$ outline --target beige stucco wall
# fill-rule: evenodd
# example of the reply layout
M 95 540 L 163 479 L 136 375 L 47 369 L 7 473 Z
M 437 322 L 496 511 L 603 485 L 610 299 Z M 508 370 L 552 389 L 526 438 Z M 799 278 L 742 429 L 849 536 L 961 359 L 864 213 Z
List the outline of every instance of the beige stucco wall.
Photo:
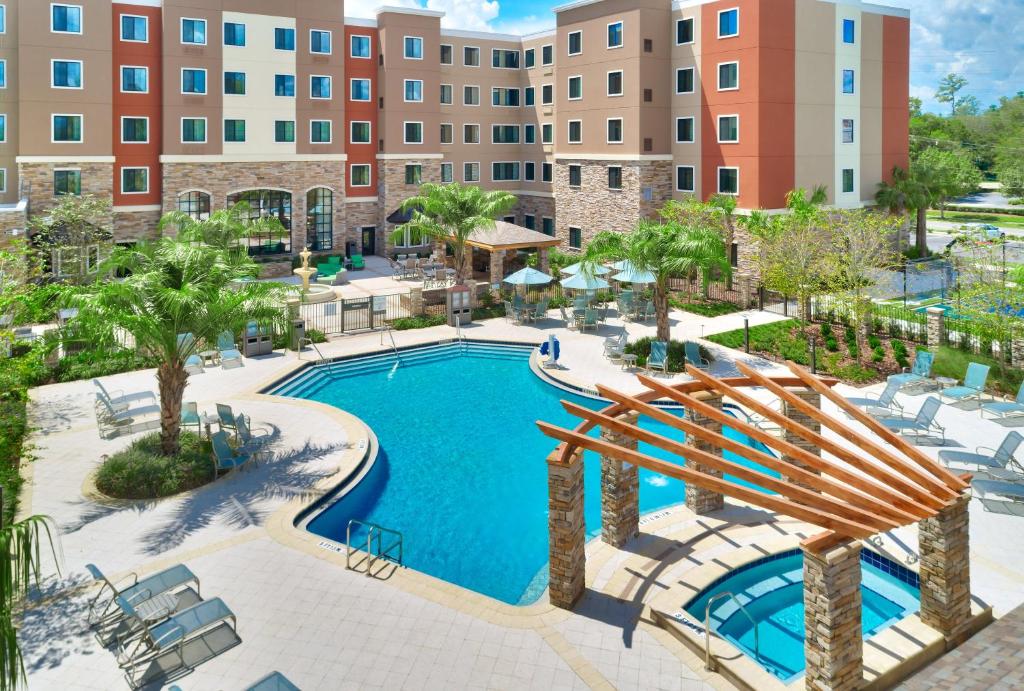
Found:
M 834 5 L 816 0 L 798 0 L 796 16 L 795 107 L 795 186 L 811 189 L 818 185 L 828 185 L 829 203 L 835 200 L 834 174 L 835 168 L 834 154 L 837 123 L 835 116 L 836 73 L 834 54 L 836 38 L 834 26 L 836 21 Z
M 19 100 L 18 96 L 20 84 L 19 74 L 18 27 L 18 2 L 6 2 L 6 34 L 0 34 L 0 60 L 6 61 L 6 88 L 0 90 L 0 114 L 5 115 L 6 136 L 0 144 L 0 168 L 6 171 L 5 191 L 0 191 L 0 203 L 11 203 L 17 201 L 18 191 L 18 179 L 16 159 L 18 148 Z
M 674 10 L 671 17 L 671 58 L 669 91 L 671 102 L 670 120 L 674 176 L 676 166 L 690 166 L 694 168 L 694 195 L 702 198 L 701 153 L 701 142 L 702 120 L 701 114 L 702 89 L 696 89 L 690 94 L 675 94 L 674 82 L 675 76 L 675 68 L 691 66 L 695 68 L 695 77 L 699 79 L 701 68 L 700 54 L 701 56 L 702 28 L 700 7 L 689 6 Z M 676 143 L 676 119 L 688 117 L 693 119 L 694 142 L 690 143 Z M 693 18 L 693 43 L 676 45 L 676 21 L 688 18 Z M 690 193 L 675 191 L 676 182 L 674 177 L 672 185 L 674 198 L 681 199 Z
M 440 17 L 421 13 L 389 11 L 377 15 L 384 66 L 380 68 L 376 95 L 383 98 L 384 108 L 379 112 L 378 137 L 384 138 L 386 153 L 418 156 L 428 154 L 436 154 L 440 151 L 439 130 L 442 119 L 438 95 L 441 81 L 439 60 L 440 32 Z M 423 81 L 423 103 L 409 103 L 404 101 L 404 79 L 419 79 Z M 405 59 L 404 54 L 404 39 L 407 35 L 423 38 L 423 60 Z M 403 129 L 405 121 L 423 122 L 423 144 L 405 144 Z

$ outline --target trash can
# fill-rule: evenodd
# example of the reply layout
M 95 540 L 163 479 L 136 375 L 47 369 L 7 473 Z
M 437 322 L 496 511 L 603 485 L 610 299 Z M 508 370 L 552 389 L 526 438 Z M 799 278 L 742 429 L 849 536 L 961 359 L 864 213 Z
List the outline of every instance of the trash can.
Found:
M 298 351 L 301 350 L 306 334 L 305 320 L 300 318 L 292 321 L 292 335 L 291 346 L 292 350 Z

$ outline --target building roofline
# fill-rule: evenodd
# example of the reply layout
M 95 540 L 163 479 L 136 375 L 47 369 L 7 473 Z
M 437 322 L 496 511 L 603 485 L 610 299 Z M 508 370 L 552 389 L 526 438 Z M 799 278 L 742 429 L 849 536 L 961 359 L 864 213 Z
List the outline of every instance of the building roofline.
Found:
M 908 18 L 911 16 L 910 10 L 905 8 L 866 2 L 862 0 L 817 0 L 832 4 L 840 4 L 855 7 L 869 13 Z M 708 4 L 718 0 L 673 0 L 672 9 L 676 10 Z M 568 9 L 602 1 L 600 0 L 580 0 L 577 2 L 554 9 L 556 12 L 564 9 Z
M 375 28 L 379 25 L 375 19 L 352 17 L 344 17 L 344 24 L 347 26 L 351 26 L 371 28 Z
M 523 39 L 520 35 L 493 32 L 465 30 L 457 29 L 448 29 L 442 28 L 440 34 L 442 37 L 447 36 L 462 38 L 514 42 L 519 42 Z
M 565 4 L 553 7 L 552 12 L 556 14 L 586 6 L 603 2 L 603 0 L 575 0 L 574 2 L 570 2 Z M 706 0 L 711 1 L 713 0 Z
M 429 17 L 436 17 L 440 18 L 445 16 L 445 12 L 419 8 L 415 8 L 391 6 L 381 6 L 376 9 L 376 15 L 378 16 L 383 13 L 390 13 L 414 15 Z
M 553 28 L 524 35 L 522 37 L 523 40 L 534 40 L 557 35 L 557 29 Z

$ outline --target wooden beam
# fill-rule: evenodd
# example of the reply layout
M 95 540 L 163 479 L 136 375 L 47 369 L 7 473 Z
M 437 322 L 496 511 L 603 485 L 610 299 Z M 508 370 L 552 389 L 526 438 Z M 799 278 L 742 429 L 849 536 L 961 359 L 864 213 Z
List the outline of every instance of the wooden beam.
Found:
M 603 428 L 607 428 L 678 455 L 687 461 L 691 461 L 737 477 L 807 506 L 865 525 L 877 531 L 884 531 L 898 527 L 899 523 L 893 523 L 872 512 L 872 508 L 866 508 L 839 500 L 822 493 L 764 473 L 713 454 L 665 437 L 618 419 L 563 400 L 563 405 L 569 413 L 596 422 Z M 773 465 L 780 466 L 787 465 L 791 471 L 796 467 L 772 458 Z M 806 471 L 801 472 L 820 481 L 820 477 Z
M 567 443 L 571 446 L 584 448 L 623 462 L 627 462 L 700 487 L 745 501 L 756 506 L 856 538 L 865 538 L 876 533 L 871 528 L 816 509 L 752 489 L 697 471 L 672 464 L 636 451 L 630 450 L 594 437 L 563 429 L 545 422 L 537 421 L 538 428 L 547 436 Z
M 928 457 L 916 447 L 891 430 L 880 423 L 867 413 L 851 403 L 829 387 L 817 381 L 815 377 L 792 361 L 787 361 L 788 368 L 808 386 L 825 397 L 881 438 L 898 449 L 920 466 L 958 493 L 970 485 Z
M 850 541 L 848 537 L 832 531 L 826 531 L 801 540 L 800 545 L 807 550 L 820 555 L 841 544 Z
M 827 475 L 819 475 L 771 454 L 763 452 L 719 434 L 660 408 L 640 401 L 632 396 L 598 385 L 600 395 L 611 400 L 627 405 L 637 412 L 736 454 L 746 459 L 777 471 L 786 476 L 876 513 L 893 526 L 913 524 L 926 515 L 931 515 L 925 507 L 920 506 L 920 514 L 909 513 L 887 503 L 876 494 L 866 492 L 833 479 Z M 808 465 L 821 472 L 827 461 L 798 447 L 792 447 L 808 457 Z M 741 421 L 732 419 L 723 413 L 723 417 L 715 420 L 745 434 L 749 426 Z M 749 430 L 765 437 L 771 436 L 756 428 Z M 855 477 L 852 473 L 845 473 L 850 480 Z M 781 447 L 790 443 L 781 440 Z
M 660 382 L 643 376 L 639 378 L 644 385 L 671 397 L 679 403 L 764 443 L 786 455 L 801 461 L 855 488 L 886 500 L 895 507 L 912 515 L 918 519 L 933 516 L 939 507 L 934 508 L 919 502 L 913 497 L 902 493 L 886 482 L 867 475 L 854 473 L 841 466 L 767 433 L 754 426 L 727 415 L 723 412 L 686 395 L 676 393 Z M 800 425 L 744 394 L 726 387 L 725 391 L 734 391 L 731 395 L 735 400 L 756 410 L 767 410 L 787 423 L 805 429 Z M 850 463 L 855 467 L 865 463 L 855 457 L 855 463 Z
M 888 467 L 898 468 L 911 480 L 940 498 L 948 500 L 955 498 L 956 492 L 932 475 L 926 472 L 915 463 L 908 462 L 905 458 L 900 457 L 866 437 L 820 409 L 801 399 L 785 388 L 778 386 L 768 378 L 741 362 L 736 362 L 737 366 L 741 371 L 760 383 L 767 389 L 783 400 L 826 427 Z

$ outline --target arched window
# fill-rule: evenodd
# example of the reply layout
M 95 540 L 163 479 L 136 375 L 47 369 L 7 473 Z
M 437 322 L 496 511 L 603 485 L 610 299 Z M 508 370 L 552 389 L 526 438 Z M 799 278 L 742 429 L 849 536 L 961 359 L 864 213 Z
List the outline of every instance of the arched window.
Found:
M 326 188 L 316 188 L 307 192 L 307 243 L 311 249 L 316 251 L 329 250 L 333 248 L 333 194 L 331 190 Z
M 210 195 L 199 191 L 190 191 L 179 194 L 177 202 L 177 210 L 185 213 L 196 220 L 204 220 L 208 218 L 210 214 Z
M 278 219 L 286 231 L 283 235 L 269 231 L 254 234 L 249 236 L 249 251 L 250 255 L 287 253 L 291 251 L 290 233 L 291 229 L 292 195 L 288 192 L 277 190 L 256 189 L 232 194 L 226 199 L 229 208 L 242 201 L 249 206 L 249 218 L 254 220 L 263 217 L 272 216 Z

